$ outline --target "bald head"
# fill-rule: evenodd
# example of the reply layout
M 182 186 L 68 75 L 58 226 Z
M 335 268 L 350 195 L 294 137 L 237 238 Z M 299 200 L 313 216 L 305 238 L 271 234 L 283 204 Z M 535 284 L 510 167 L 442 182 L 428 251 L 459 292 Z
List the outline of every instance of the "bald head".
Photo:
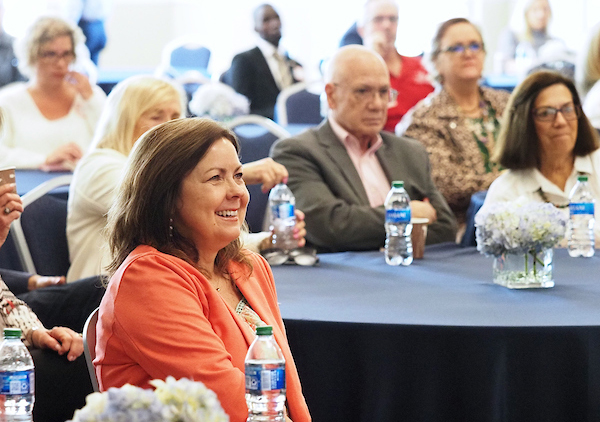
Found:
M 332 118 L 349 133 L 356 137 L 365 148 L 373 142 L 383 127 L 387 119 L 387 108 L 389 100 L 390 78 L 385 62 L 377 53 L 363 46 L 357 45 L 349 45 L 339 49 L 329 62 L 325 75 L 326 84 L 325 89 Z
M 361 45 L 348 45 L 339 49 L 330 60 L 326 69 L 324 77 L 326 84 L 334 82 L 337 83 L 353 78 L 354 74 L 366 70 L 367 72 L 371 71 L 374 73 L 380 72 L 386 75 L 388 74 L 387 68 L 383 59 L 375 52 Z

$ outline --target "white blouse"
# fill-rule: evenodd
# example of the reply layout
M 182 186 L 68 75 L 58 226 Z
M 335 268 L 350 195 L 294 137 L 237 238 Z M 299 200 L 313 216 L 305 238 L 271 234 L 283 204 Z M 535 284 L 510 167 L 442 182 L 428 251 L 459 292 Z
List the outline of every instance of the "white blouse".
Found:
M 0 138 L 0 167 L 13 166 L 20 168 L 39 168 L 45 161 L 47 156 L 59 147 L 71 142 L 77 143 L 85 152 L 91 142 L 97 122 L 106 98 L 105 94 L 98 86 L 93 86 L 93 95 L 86 101 L 77 93 L 70 111 L 67 115 L 58 119 L 48 119 L 41 113 L 27 89 L 27 83 L 17 83 L 0 90 L 0 107 L 2 115 L 2 134 Z
M 492 183 L 489 189 L 482 209 L 491 206 L 496 202 L 513 201 L 523 197 L 530 201 L 539 202 L 546 202 L 540 193 L 540 188 L 548 201 L 557 206 L 567 205 L 569 201 L 569 194 L 576 183 L 578 175 L 587 175 L 591 192 L 595 199 L 595 236 L 597 240 L 597 247 L 600 240 L 600 224 L 598 220 L 600 216 L 600 149 L 584 157 L 576 157 L 572 174 L 568 177 L 564 191 L 550 181 L 536 168 L 521 170 L 510 170 L 503 174 Z M 569 211 L 567 206 L 561 210 L 568 216 Z

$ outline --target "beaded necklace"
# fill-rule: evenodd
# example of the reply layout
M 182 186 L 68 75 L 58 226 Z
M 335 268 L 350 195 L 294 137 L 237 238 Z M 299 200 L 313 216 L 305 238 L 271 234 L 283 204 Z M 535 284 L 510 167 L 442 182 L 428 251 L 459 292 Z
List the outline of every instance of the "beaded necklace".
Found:
M 496 118 L 495 111 L 490 104 L 481 99 L 478 106 L 481 111 L 481 117 L 472 118 L 467 116 L 465 119 L 468 129 L 472 134 L 479 148 L 484 160 L 484 168 L 487 173 L 491 172 L 496 165 L 490 161 L 490 150 L 492 150 L 494 146 L 495 140 L 499 131 L 500 124 Z M 459 106 L 459 112 L 463 112 L 462 111 Z
M 536 191 L 544 202 L 549 203 L 556 207 L 557 208 L 561 209 L 568 208 L 569 204 L 556 204 L 548 199 L 548 198 L 545 193 L 545 191 L 544 193 L 541 187 Z

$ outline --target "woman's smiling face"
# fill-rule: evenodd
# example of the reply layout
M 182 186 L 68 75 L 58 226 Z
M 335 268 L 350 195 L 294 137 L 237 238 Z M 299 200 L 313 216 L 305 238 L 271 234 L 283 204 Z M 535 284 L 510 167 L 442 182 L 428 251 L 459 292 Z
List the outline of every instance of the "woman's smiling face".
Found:
M 200 255 L 207 254 L 215 254 L 221 249 L 239 237 L 244 220 L 249 199 L 249 194 L 242 176 L 242 167 L 235 148 L 230 140 L 223 138 L 214 142 L 206 154 L 191 172 L 183 180 L 177 202 L 177 209 L 174 221 L 176 229 L 187 238 L 193 241 Z

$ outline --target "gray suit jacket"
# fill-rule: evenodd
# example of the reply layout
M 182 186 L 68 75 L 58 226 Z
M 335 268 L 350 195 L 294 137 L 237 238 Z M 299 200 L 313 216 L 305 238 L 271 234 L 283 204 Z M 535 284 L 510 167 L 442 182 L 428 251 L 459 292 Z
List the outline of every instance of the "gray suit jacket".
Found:
M 383 206 L 372 209 L 360 178 L 344 146 L 337 138 L 328 122 L 324 121 L 316 128 L 310 129 L 295 137 L 279 141 L 272 147 L 271 154 L 274 160 L 284 165 L 289 173 L 289 186 L 296 198 L 296 207 L 306 213 L 307 240 L 319 249 L 328 251 L 369 250 L 377 249 L 385 244 L 385 210 Z M 456 221 L 445 200 L 435 187 L 431 179 L 428 154 L 425 149 L 418 141 L 404 137 L 398 137 L 382 131 L 383 145 L 376 154 L 389 181 L 403 180 L 411 200 L 422 200 L 427 197 L 437 212 L 438 220 L 428 227 L 427 244 L 448 241 L 455 241 L 456 231 Z

